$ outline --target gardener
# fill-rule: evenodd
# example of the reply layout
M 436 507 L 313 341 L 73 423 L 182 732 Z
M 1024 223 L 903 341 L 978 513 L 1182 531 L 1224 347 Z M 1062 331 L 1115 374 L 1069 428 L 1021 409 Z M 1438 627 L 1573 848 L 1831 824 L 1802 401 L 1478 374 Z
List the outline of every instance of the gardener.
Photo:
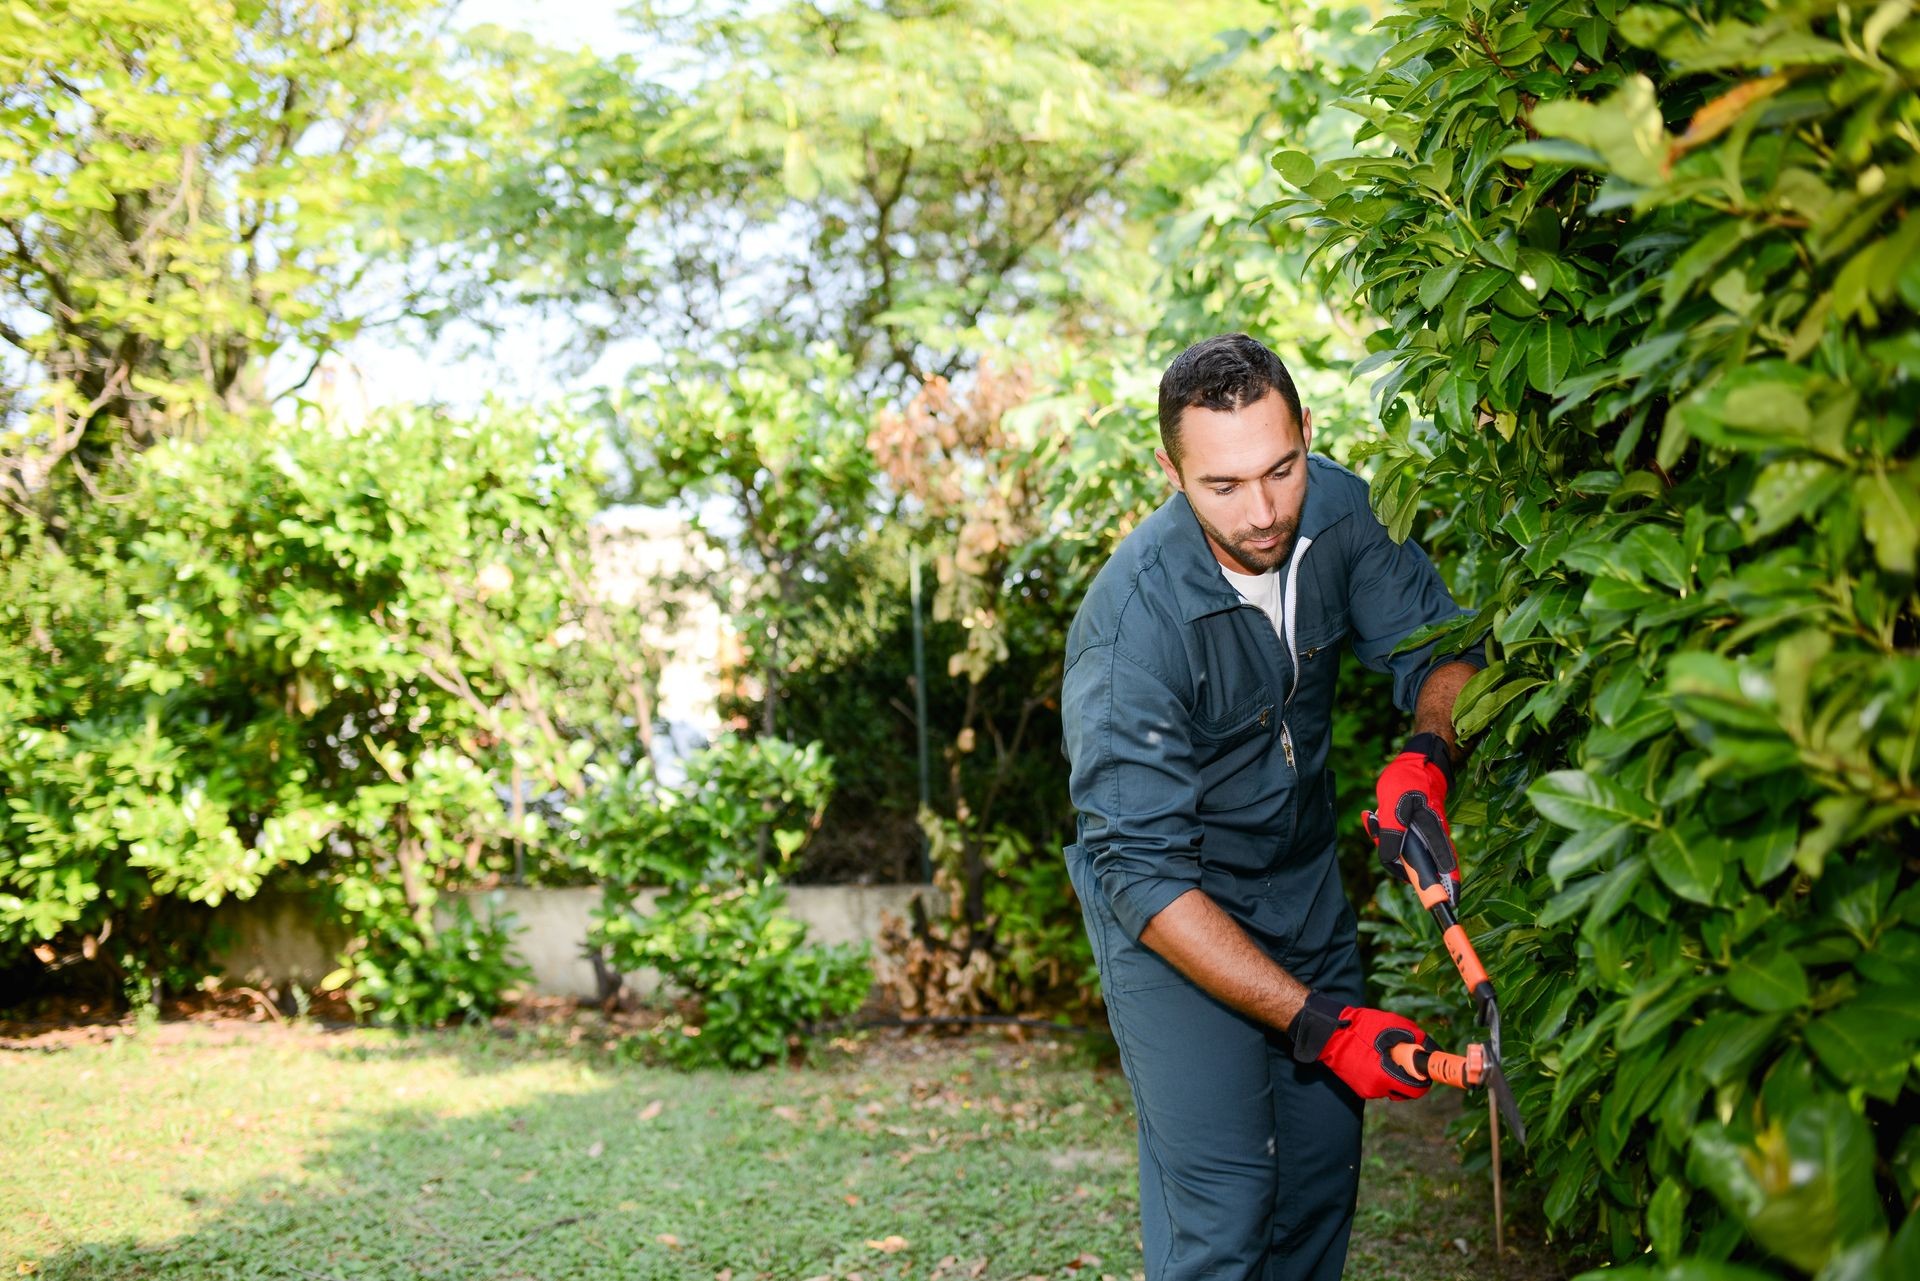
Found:
M 1416 628 L 1461 614 L 1421 549 L 1393 542 L 1371 511 L 1364 481 L 1309 451 L 1313 425 L 1281 360 L 1255 340 L 1236 333 L 1197 343 L 1172 362 L 1159 385 L 1160 463 L 1176 493 L 1124 541 L 1094 582 L 1070 630 L 1062 707 L 1078 836 L 1065 855 L 1086 919 L 1138 1119 L 1142 1234 L 1148 1278 L 1338 1278 L 1356 1203 L 1363 1098 L 1416 1098 L 1426 1090 L 1374 1048 L 1384 1028 L 1420 1029 L 1402 1017 L 1364 1006 L 1355 924 L 1336 866 L 1334 788 L 1326 767 L 1338 645 L 1349 641 L 1362 664 L 1392 674 L 1395 704 L 1415 715 L 1413 738 L 1377 781 L 1378 814 L 1392 828 L 1399 795 L 1418 790 L 1442 814 L 1454 762 L 1453 702 L 1482 656 L 1443 661 L 1429 647 L 1394 652 Z

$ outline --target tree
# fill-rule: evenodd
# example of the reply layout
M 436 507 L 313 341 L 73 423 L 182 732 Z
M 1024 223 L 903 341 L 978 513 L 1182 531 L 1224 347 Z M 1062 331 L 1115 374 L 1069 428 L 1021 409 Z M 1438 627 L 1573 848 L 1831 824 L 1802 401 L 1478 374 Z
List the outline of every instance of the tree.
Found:
M 121 0 L 55 0 L 0 9 L 0 100 L 8 122 L 0 148 L 0 337 L 10 349 L 0 421 L 0 494 L 15 508 L 44 516 L 54 537 L 66 534 L 65 495 L 96 492 L 100 473 L 155 442 L 204 427 L 207 410 L 263 402 L 303 386 L 320 354 L 358 329 L 366 310 L 355 296 L 354 207 L 372 199 L 385 156 L 370 144 L 410 97 L 433 86 L 435 56 L 420 24 L 434 7 L 428 0 L 234 0 L 187 6 L 129 4 Z M 278 353 L 297 354 L 280 386 L 268 386 L 263 362 Z
M 969 364 L 983 326 L 1052 344 L 1139 334 L 1152 313 L 1143 290 L 1141 201 L 1157 188 L 1182 188 L 1234 156 L 1237 123 L 1258 105 L 1258 79 L 1240 64 L 1208 65 L 1219 31 L 1259 19 L 1257 6 L 1224 2 L 1196 7 L 1146 0 L 1095 6 L 932 0 L 877 5 L 828 0 L 767 6 L 636 7 L 632 16 L 663 52 L 647 59 L 541 54 L 523 38 L 481 33 L 468 48 L 492 113 L 471 121 L 433 122 L 432 197 L 412 214 L 455 272 L 468 261 L 485 287 L 583 321 L 593 339 L 642 334 L 663 350 L 799 350 L 824 341 L 849 355 L 857 392 L 903 400 L 925 375 L 951 376 Z

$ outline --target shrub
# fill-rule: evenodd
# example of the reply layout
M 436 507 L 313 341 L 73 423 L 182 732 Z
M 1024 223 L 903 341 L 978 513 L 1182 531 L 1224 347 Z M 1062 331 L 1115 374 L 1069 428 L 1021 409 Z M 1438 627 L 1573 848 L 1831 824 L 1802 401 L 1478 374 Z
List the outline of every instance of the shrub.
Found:
M 322 980 L 322 989 L 330 991 L 347 987 L 353 1011 L 377 1022 L 412 1027 L 436 1026 L 454 1021 L 477 1022 L 499 1010 L 514 989 L 530 981 L 531 971 L 512 956 L 513 913 L 501 911 L 499 892 L 486 895 L 486 919 L 476 916 L 468 899 L 455 899 L 445 921 L 421 923 L 397 899 L 386 902 L 387 911 L 360 914 L 366 934 L 350 946 L 343 966 Z
M 1368 341 L 1386 439 L 1375 448 L 1374 501 L 1398 537 L 1426 504 L 1441 514 L 1426 536 L 1469 585 L 1478 613 L 1450 631 L 1487 637 L 1492 664 L 1466 691 L 1460 726 L 1482 736 L 1466 803 L 1455 810 L 1468 874 L 1466 907 L 1503 996 L 1508 1053 L 1548 1217 L 1569 1238 L 1599 1241 L 1618 1258 L 1771 1257 L 1799 1271 L 1869 1267 L 1904 1219 L 1882 1268 L 1917 1248 L 1913 1066 L 1920 1051 L 1920 892 L 1911 853 L 1920 846 L 1920 613 L 1914 577 L 1919 535 L 1920 220 L 1911 216 L 1920 31 L 1907 9 L 1707 0 L 1686 10 L 1585 0 L 1477 5 L 1408 0 L 1381 24 L 1398 40 L 1342 102 L 1367 121 L 1357 153 L 1318 165 L 1294 152 L 1274 158 L 1301 193 L 1268 212 L 1310 218 L 1324 271 L 1350 284 L 1382 323 Z
M 430 910 L 435 889 L 480 880 L 511 865 L 504 847 L 516 835 L 539 845 L 537 824 L 514 826 L 499 798 L 511 757 L 551 788 L 573 780 L 596 739 L 631 740 L 619 723 L 636 645 L 604 617 L 585 588 L 593 442 L 581 432 L 523 417 L 456 423 L 424 411 L 387 413 L 356 425 L 313 412 L 285 421 L 235 415 L 201 441 L 168 440 L 114 472 L 115 501 L 87 504 L 66 540 L 8 509 L 0 524 L 0 965 L 30 951 L 49 968 L 80 955 L 111 973 L 191 987 L 205 966 L 182 910 L 251 896 L 276 875 L 377 882 L 402 896 L 413 916 Z M 582 621 L 608 623 L 569 644 L 558 638 Z
M 654 1044 L 672 1061 L 687 1066 L 754 1067 L 786 1056 L 816 1023 L 849 1015 L 862 1005 L 873 981 L 866 945 L 807 946 L 805 926 L 783 911 L 786 894 L 772 873 L 731 884 L 694 883 L 669 890 L 646 916 L 625 915 L 612 922 L 604 933 L 621 968 L 655 968 L 684 1007 L 668 1014 L 656 1031 Z
M 817 743 L 800 747 L 775 739 L 728 738 L 688 759 L 686 782 L 670 789 L 653 779 L 645 762 L 621 772 L 588 767 L 597 787 L 567 815 L 590 840 L 581 860 L 602 879 L 603 898 L 590 939 L 620 972 L 653 968 L 672 1009 L 655 1042 L 675 1062 L 751 1067 L 776 1059 L 801 1042 L 810 1024 L 850 1014 L 864 999 L 872 980 L 866 948 L 807 946 L 805 926 L 784 913 L 778 878 L 817 826 L 831 787 L 831 763 Z M 648 911 L 636 906 L 637 891 L 646 886 L 664 886 Z

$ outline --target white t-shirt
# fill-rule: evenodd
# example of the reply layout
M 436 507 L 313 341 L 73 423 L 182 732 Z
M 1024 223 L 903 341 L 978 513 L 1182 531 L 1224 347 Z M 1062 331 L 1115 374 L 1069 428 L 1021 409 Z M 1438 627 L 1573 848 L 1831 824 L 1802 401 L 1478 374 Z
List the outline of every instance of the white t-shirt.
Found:
M 1277 635 L 1284 641 L 1281 574 L 1276 570 L 1256 575 L 1246 574 L 1226 568 L 1223 564 L 1220 572 L 1239 595 L 1267 615 L 1271 621 Z

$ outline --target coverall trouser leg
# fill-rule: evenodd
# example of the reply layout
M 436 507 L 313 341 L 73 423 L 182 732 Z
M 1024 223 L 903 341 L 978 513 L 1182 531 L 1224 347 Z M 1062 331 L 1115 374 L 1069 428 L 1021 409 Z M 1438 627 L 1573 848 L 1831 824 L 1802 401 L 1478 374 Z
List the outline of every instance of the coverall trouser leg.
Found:
M 1222 1005 L 1148 952 L 1124 935 L 1098 892 L 1081 896 L 1107 988 L 1105 1000 L 1138 1118 L 1142 1235 L 1147 1281 L 1337 1281 L 1344 1265 L 1357 1197 L 1363 1103 L 1321 1065 L 1295 1063 L 1286 1037 Z M 1296 977 L 1357 1004 L 1363 989 L 1357 951 L 1350 941 Z

